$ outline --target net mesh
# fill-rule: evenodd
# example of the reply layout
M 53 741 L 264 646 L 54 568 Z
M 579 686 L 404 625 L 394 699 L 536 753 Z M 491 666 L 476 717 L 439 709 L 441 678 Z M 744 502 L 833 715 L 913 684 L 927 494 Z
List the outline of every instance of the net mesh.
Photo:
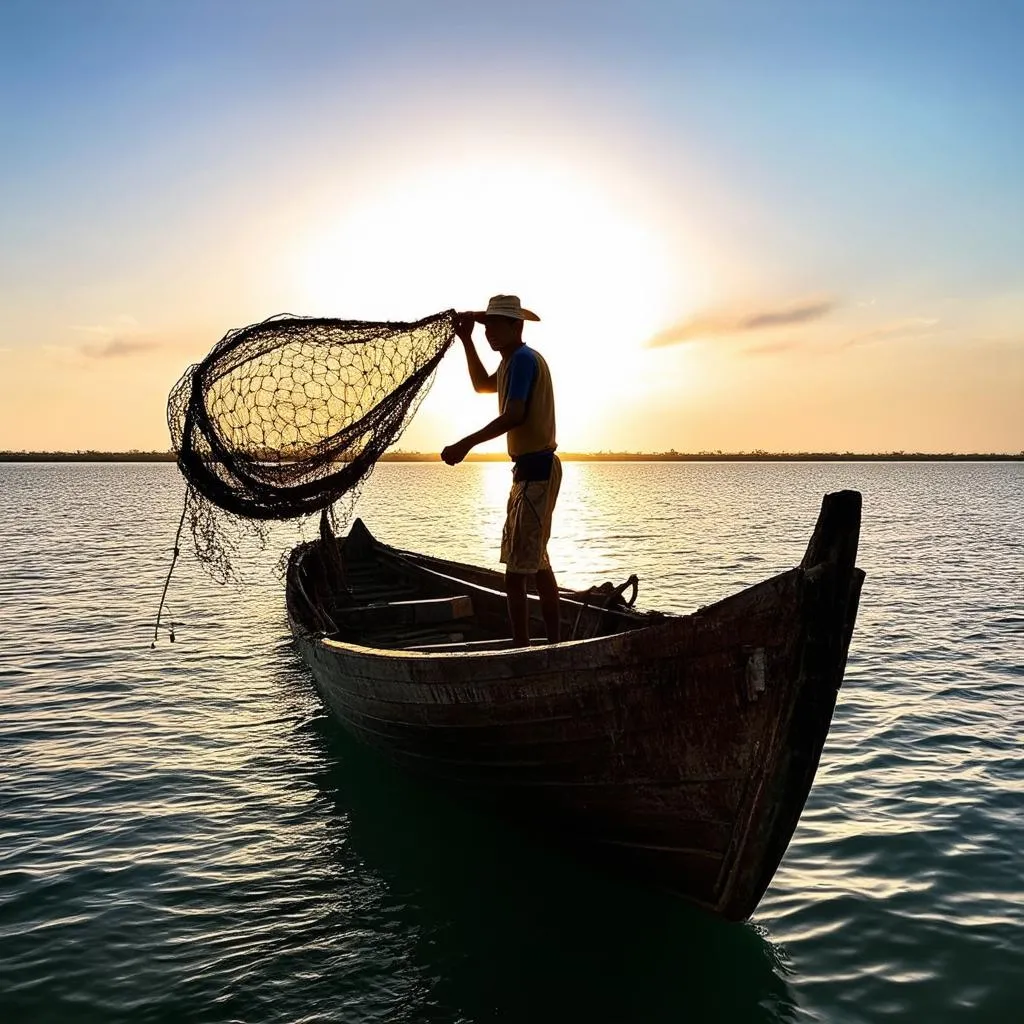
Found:
M 453 341 L 455 313 L 451 310 L 413 322 L 374 322 L 280 316 L 227 333 L 203 361 L 189 368 L 171 391 L 168 403 L 168 422 L 180 469 L 188 483 L 184 520 L 190 526 L 199 560 L 218 579 L 232 578 L 233 532 L 243 523 L 260 534 L 267 521 L 299 518 L 327 509 L 348 497 L 347 508 L 383 453 L 399 438 L 428 389 L 437 365 Z

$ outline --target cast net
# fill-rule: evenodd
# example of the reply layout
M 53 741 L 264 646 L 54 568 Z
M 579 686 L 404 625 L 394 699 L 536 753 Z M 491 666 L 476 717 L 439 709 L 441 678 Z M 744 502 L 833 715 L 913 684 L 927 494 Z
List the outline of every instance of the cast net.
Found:
M 232 579 L 232 553 L 240 524 L 259 532 L 268 521 L 298 518 L 329 509 L 345 497 L 351 503 L 384 451 L 400 437 L 428 388 L 438 364 L 453 340 L 455 313 L 451 310 L 413 322 L 375 322 L 280 316 L 227 333 L 203 361 L 190 367 L 171 391 L 168 403 L 168 421 L 179 468 L 189 484 L 182 523 L 189 522 L 199 560 L 218 579 Z

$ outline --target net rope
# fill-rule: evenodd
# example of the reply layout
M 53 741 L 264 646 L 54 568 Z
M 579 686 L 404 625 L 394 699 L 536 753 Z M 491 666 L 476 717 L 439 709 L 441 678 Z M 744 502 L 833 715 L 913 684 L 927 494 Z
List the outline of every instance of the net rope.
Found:
M 232 556 L 239 527 L 264 536 L 268 521 L 296 519 L 327 510 L 337 515 L 336 503 L 345 498 L 348 510 L 382 454 L 400 437 L 427 392 L 437 366 L 454 339 L 455 310 L 448 310 L 414 322 L 373 322 L 281 315 L 227 333 L 201 362 L 189 367 L 171 391 L 167 408 L 168 423 L 178 465 L 188 484 L 183 519 L 190 527 L 198 560 L 217 580 L 233 579 Z

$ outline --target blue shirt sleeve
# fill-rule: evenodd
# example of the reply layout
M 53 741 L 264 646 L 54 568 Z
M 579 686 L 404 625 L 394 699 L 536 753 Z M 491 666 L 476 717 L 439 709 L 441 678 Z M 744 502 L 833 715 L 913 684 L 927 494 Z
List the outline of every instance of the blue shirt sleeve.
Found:
M 527 401 L 537 373 L 537 363 L 534 353 L 528 347 L 523 346 L 514 353 L 510 360 L 510 368 L 508 385 L 506 397 L 507 401 L 516 400 Z

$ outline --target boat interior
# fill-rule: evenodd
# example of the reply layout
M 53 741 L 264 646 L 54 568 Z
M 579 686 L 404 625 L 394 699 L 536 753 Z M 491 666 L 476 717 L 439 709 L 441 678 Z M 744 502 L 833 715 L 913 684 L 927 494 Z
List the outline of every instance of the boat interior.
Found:
M 348 643 L 385 650 L 451 653 L 512 649 L 503 573 L 388 547 L 377 541 L 357 518 L 345 538 L 326 537 L 298 548 L 289 565 L 289 612 L 310 633 Z M 609 582 L 582 592 L 561 590 L 561 641 L 588 639 L 643 627 L 666 616 L 632 609 L 639 586 L 635 575 L 619 586 Z M 538 597 L 528 592 L 531 645 L 547 643 Z

